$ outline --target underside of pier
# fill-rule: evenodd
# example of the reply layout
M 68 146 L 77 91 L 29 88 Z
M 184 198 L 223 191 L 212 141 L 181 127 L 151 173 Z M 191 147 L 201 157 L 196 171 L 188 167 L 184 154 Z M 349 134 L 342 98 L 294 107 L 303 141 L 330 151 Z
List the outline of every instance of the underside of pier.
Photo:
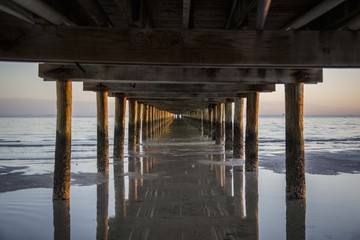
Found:
M 57 81 L 57 121 L 54 187 L 53 199 L 67 200 L 70 196 L 71 123 L 71 81 L 81 81 L 85 91 L 96 91 L 97 111 L 97 167 L 99 172 L 107 173 L 109 164 L 108 109 L 107 98 L 115 97 L 114 162 L 123 160 L 124 149 L 126 105 L 129 109 L 128 150 L 136 151 L 140 141 L 140 135 L 144 139 L 150 138 L 175 118 L 183 117 L 201 128 L 208 137 L 224 148 L 232 150 L 234 158 L 245 159 L 244 170 L 257 173 L 258 167 L 258 108 L 261 94 L 272 94 L 276 84 L 285 84 L 286 134 L 286 192 L 288 200 L 306 198 L 303 124 L 304 84 L 316 84 L 323 81 L 322 68 L 360 68 L 360 1 L 356 0 L 153 0 L 1 0 L 0 5 L 0 60 L 39 62 L 39 75 L 46 81 Z M 246 124 L 242 122 L 246 111 Z

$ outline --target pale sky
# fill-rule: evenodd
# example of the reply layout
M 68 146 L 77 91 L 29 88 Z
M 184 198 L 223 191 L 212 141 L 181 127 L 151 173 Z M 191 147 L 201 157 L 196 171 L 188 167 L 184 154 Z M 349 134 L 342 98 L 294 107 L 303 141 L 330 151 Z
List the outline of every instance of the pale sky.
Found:
M 323 83 L 315 84 L 305 84 L 305 94 L 304 103 L 305 114 L 349 114 L 360 115 L 360 69 L 325 69 Z M 22 63 L 0 62 L 0 101 L 3 99 L 31 99 L 56 100 L 55 82 L 44 82 L 38 75 L 38 65 L 35 63 Z M 283 85 L 276 85 L 276 92 L 260 94 L 260 114 L 278 114 L 284 111 L 284 89 Z M 82 91 L 82 83 L 77 83 L 73 82 L 73 101 L 82 101 L 95 102 L 95 93 Z

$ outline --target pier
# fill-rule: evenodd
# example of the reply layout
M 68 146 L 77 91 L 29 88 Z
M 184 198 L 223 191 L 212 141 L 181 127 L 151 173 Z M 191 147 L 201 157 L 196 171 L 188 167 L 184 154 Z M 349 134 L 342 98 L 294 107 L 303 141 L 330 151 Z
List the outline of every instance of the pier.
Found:
M 39 62 L 39 76 L 45 80 L 56 82 L 57 108 L 56 142 L 53 196 L 53 200 L 68 200 L 70 196 L 72 82 L 83 82 L 83 91 L 93 91 L 97 109 L 97 171 L 108 176 L 110 157 L 121 175 L 125 144 L 130 154 L 129 169 L 137 173 L 139 148 L 148 141 L 168 136 L 164 133 L 165 129 L 181 128 L 183 124 L 193 124 L 208 143 L 216 145 L 219 153 L 213 153 L 211 158 L 222 156 L 224 161 L 242 160 L 243 164 L 233 166 L 234 192 L 240 202 L 234 203 L 233 216 L 224 219 L 223 225 L 245 228 L 242 224 L 249 225 L 247 236 L 258 238 L 256 197 L 258 162 L 258 119 L 261 96 L 275 91 L 276 83 L 285 85 L 286 197 L 292 207 L 291 200 L 306 199 L 304 131 L 304 85 L 321 83 L 323 79 L 322 68 L 360 68 L 359 5 L 358 0 L 320 1 L 298 0 L 284 1 L 269 0 L 259 1 L 193 1 L 189 0 L 129 1 L 98 0 L 86 1 L 27 1 L 9 0 L 0 2 L 0 60 Z M 172 207 L 178 216 L 169 221 L 160 218 L 150 224 L 159 226 L 173 224 L 183 225 L 187 218 L 178 220 L 187 210 L 184 205 L 196 208 L 213 187 L 220 186 L 226 191 L 227 177 L 225 166 L 211 168 L 211 173 L 217 176 L 211 180 L 212 185 L 205 184 L 204 196 L 197 198 L 190 197 L 191 193 L 202 191 L 191 186 L 193 180 L 185 175 L 163 189 L 153 190 L 152 181 L 131 179 L 130 194 L 134 201 L 148 197 L 154 197 L 151 202 L 135 203 L 137 214 L 152 215 L 151 205 L 159 201 L 168 206 L 174 200 Z M 105 229 L 109 228 L 109 236 L 119 234 L 111 229 L 125 215 L 123 199 L 116 199 L 117 207 L 116 218 L 109 225 L 99 226 L 99 231 L 104 239 Z M 115 133 L 108 133 L 108 98 L 115 98 Z M 245 190 L 250 199 L 246 208 L 248 222 L 242 222 L 244 208 L 241 202 L 242 180 L 239 171 L 248 183 Z M 175 176 L 184 170 L 182 162 L 165 171 Z M 182 228 L 202 227 L 204 219 L 198 218 Z M 177 206 L 177 199 L 166 199 L 167 194 L 173 198 L 179 190 L 186 199 Z M 113 156 L 109 156 L 109 134 L 114 134 Z M 133 221 L 142 230 L 136 234 L 146 234 L 147 223 Z M 156 166 L 152 159 L 145 163 L 148 174 Z M 189 152 L 202 152 L 202 148 L 189 145 Z M 125 132 L 125 119 L 128 111 L 128 133 Z M 217 229 L 211 229 L 218 238 L 223 237 Z M 208 208 L 207 214 L 221 214 Z M 199 182 L 206 171 L 201 168 Z M 164 199 L 152 196 L 157 191 Z M 220 204 L 227 199 L 222 196 L 218 199 Z M 98 194 L 108 191 L 106 185 Z M 204 232 L 199 238 L 209 238 Z M 107 203 L 98 203 L 105 209 Z M 115 193 L 120 198 L 125 193 Z M 131 209 L 130 216 L 136 214 Z M 120 181 L 114 185 L 125 184 Z

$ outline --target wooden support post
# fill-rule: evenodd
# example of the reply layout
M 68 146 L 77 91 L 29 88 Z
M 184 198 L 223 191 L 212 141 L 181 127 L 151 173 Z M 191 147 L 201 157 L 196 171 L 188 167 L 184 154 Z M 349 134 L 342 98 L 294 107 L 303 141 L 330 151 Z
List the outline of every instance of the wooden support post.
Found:
M 148 119 L 149 119 L 148 130 L 149 137 L 152 137 L 153 131 L 153 106 L 149 106 Z
M 109 154 L 108 127 L 108 94 L 106 91 L 96 92 L 97 100 L 97 171 L 100 172 L 108 172 L 109 164 Z
M 149 105 L 145 104 L 143 105 L 142 114 L 142 139 L 145 140 L 147 139 L 148 135 L 148 117 Z
M 208 137 L 211 137 L 212 133 L 212 126 L 213 122 L 212 115 L 212 108 L 210 107 L 208 107 Z
M 245 167 L 246 171 L 258 171 L 258 121 L 259 99 L 259 92 L 248 92 L 247 103 L 246 126 L 246 133 L 245 154 L 246 152 Z
M 236 158 L 244 158 L 244 126 L 243 122 L 244 112 L 244 98 L 236 98 L 235 102 L 234 115 L 234 130 L 233 151 L 233 157 Z
M 55 159 L 53 189 L 53 200 L 64 200 L 70 198 L 70 170 L 71 148 L 71 125 L 72 103 L 72 81 L 62 81 L 58 80 L 56 84 L 57 100 L 57 115 L 56 138 Z
M 140 142 L 140 137 L 142 121 L 142 110 L 143 104 L 142 104 L 138 102 L 137 105 L 137 109 L 136 109 L 137 111 L 136 116 L 137 114 L 136 129 L 136 143 L 139 144 Z
M 233 145 L 232 138 L 233 131 L 232 126 L 232 104 L 230 101 L 229 103 L 225 103 L 225 149 L 232 149 Z
M 216 138 L 216 144 L 222 144 L 223 142 L 223 104 L 221 103 L 220 102 L 217 106 L 217 121 Z
M 124 156 L 124 147 L 125 131 L 125 127 L 126 105 L 126 97 L 124 96 L 119 96 L 115 97 L 115 114 L 114 135 L 114 148 L 113 153 L 114 157 L 114 161 L 123 160 Z
M 295 84 L 285 84 L 285 98 L 286 126 L 286 195 L 287 199 L 302 199 L 306 197 L 305 165 L 304 146 L 303 123 L 303 102 L 304 88 L 303 83 L 299 83 Z
M 136 106 L 137 104 L 135 100 L 131 99 L 129 100 L 128 101 L 129 111 L 128 130 L 128 149 L 131 150 L 135 150 L 136 148 L 136 108 L 137 110 Z
M 213 112 L 213 119 L 214 121 L 213 120 L 212 133 L 212 140 L 216 140 L 217 131 L 218 125 L 218 105 L 216 105 L 218 104 L 214 105 Z

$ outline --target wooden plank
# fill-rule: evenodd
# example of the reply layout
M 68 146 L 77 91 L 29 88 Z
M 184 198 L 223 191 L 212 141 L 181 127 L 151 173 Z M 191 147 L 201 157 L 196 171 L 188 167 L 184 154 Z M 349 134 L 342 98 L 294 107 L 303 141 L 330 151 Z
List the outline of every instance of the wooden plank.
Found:
M 182 84 L 144 84 L 108 82 L 97 82 L 83 82 L 83 89 L 86 91 L 96 91 L 105 90 L 113 92 L 131 93 L 136 92 L 170 92 L 189 93 L 193 92 L 195 93 L 199 92 L 230 93 L 239 93 L 244 92 L 255 91 L 270 92 L 275 91 L 275 84 L 254 85 L 246 84 L 242 85 L 238 84 L 226 85 L 218 85 L 196 84 L 190 84 L 186 85 Z
M 360 67 L 360 49 L 359 32 L 339 31 L 267 31 L 260 32 L 252 31 L 238 31 L 218 30 L 200 31 L 159 29 L 155 30 L 143 29 L 133 29 L 123 30 L 116 28 L 86 27 L 62 27 L 27 25 L 22 26 L 0 25 L 0 60 L 16 61 L 110 63 L 133 64 L 151 64 L 211 66 L 286 67 Z
M 61 79 L 70 79 L 74 81 L 112 80 L 122 82 L 142 83 L 143 82 L 168 83 L 182 83 L 186 84 L 191 83 L 237 83 L 242 84 L 291 83 L 303 82 L 306 83 L 314 83 L 321 82 L 323 78 L 322 69 L 313 68 L 311 69 L 281 69 L 251 68 L 203 68 L 195 67 L 159 66 L 131 65 L 107 65 L 81 64 L 81 70 L 76 64 L 39 64 L 39 76 L 46 80 L 55 81 Z

